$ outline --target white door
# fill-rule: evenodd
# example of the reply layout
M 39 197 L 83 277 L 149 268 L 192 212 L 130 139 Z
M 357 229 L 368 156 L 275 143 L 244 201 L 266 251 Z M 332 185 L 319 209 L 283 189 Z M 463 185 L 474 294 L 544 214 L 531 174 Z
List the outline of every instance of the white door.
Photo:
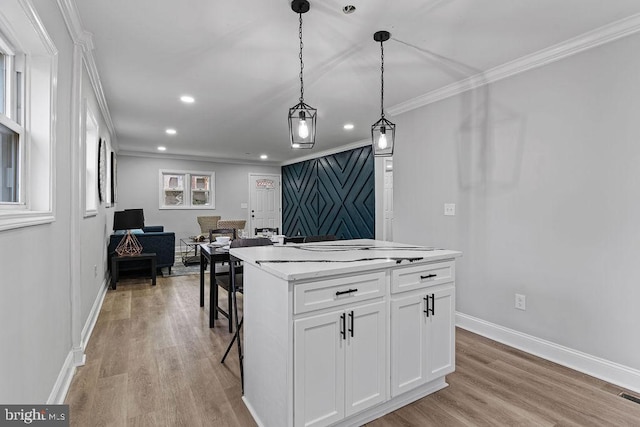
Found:
M 393 210 L 393 166 L 392 159 L 385 159 L 384 184 L 384 193 L 383 206 L 384 210 L 383 235 L 383 240 L 388 241 L 393 241 L 393 219 L 394 215 Z
M 452 372 L 455 370 L 455 291 L 453 286 L 431 293 L 433 296 L 433 314 L 430 312 L 427 318 L 426 339 L 425 343 L 427 354 L 426 362 L 427 382 Z
M 250 197 L 249 210 L 249 229 L 252 236 L 256 228 L 262 228 L 267 227 L 279 229 L 279 234 L 283 234 L 281 228 L 281 182 L 280 175 L 264 174 L 249 174 Z
M 347 318 L 346 322 L 347 326 L 346 375 L 345 389 L 346 397 L 346 412 L 345 416 L 349 416 L 386 400 L 387 395 L 386 330 L 386 303 L 382 301 L 377 303 L 360 306 L 351 310 L 346 310 Z
M 426 341 L 425 336 L 426 319 L 424 298 L 426 291 L 422 293 L 412 293 L 411 295 L 392 299 L 391 304 L 391 377 L 392 387 L 391 392 L 393 398 L 426 382 L 425 363 L 426 356 L 424 346 Z
M 317 427 L 329 425 L 344 418 L 345 411 L 344 382 L 346 336 L 344 330 L 346 323 L 344 310 L 300 319 L 294 322 L 294 426 L 299 427 Z

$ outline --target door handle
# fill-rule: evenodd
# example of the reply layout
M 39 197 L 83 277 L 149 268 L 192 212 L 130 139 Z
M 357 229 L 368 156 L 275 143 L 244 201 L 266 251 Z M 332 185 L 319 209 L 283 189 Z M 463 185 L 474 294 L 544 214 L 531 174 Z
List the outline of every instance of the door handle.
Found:
M 350 324 L 350 330 L 349 328 L 350 336 L 353 337 L 354 337 L 354 314 L 353 310 L 349 312 Z
M 344 312 L 340 317 L 341 317 L 341 330 L 340 332 L 342 336 L 343 340 L 346 340 L 346 316 Z

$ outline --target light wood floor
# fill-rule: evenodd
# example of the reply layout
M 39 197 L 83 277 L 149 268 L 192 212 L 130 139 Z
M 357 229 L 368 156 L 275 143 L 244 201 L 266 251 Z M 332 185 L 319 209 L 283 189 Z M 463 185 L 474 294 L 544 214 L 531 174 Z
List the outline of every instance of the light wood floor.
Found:
M 208 329 L 208 308 L 199 308 L 198 275 L 159 279 L 156 287 L 150 287 L 150 280 L 129 279 L 119 282 L 116 291 L 109 289 L 87 349 L 87 364 L 77 370 L 65 402 L 70 405 L 71 426 L 255 426 L 241 399 L 238 367 L 235 355 L 223 365 L 218 362 L 231 336 L 226 329 L 226 319 L 219 320 L 217 328 Z M 457 329 L 457 372 L 448 376 L 449 387 L 369 424 L 376 427 L 395 426 L 640 426 L 640 405 L 617 396 L 621 390 L 617 387 L 468 332 Z

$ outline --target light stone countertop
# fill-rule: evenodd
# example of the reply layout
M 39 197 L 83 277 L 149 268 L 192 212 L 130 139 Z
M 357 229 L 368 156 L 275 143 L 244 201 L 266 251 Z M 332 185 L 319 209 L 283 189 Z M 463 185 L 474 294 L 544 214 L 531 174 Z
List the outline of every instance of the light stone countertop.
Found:
M 231 249 L 230 254 L 252 264 L 257 264 L 265 271 L 275 276 L 288 281 L 296 281 L 337 275 L 341 275 L 375 270 L 398 266 L 418 265 L 424 263 L 447 259 L 452 259 L 462 255 L 460 251 L 438 249 L 398 243 L 366 239 L 344 240 L 303 244 L 293 244 L 239 248 Z

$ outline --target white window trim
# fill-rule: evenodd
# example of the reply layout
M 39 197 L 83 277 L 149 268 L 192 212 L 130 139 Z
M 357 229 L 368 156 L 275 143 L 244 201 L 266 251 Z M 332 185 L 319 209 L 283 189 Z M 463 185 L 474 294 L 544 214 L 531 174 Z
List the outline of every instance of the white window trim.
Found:
M 82 124 L 85 173 L 83 179 L 83 195 L 84 217 L 96 216 L 98 212 L 98 191 L 97 181 L 100 173 L 98 161 L 100 148 L 99 143 L 100 136 L 99 129 L 99 125 L 95 115 L 85 97 L 83 101 L 84 107 L 84 119 Z M 93 178 L 92 182 L 88 182 L 88 175 L 90 166 L 89 161 L 91 161 L 93 168 Z M 93 187 L 92 198 L 94 200 L 89 200 L 88 194 L 89 186 Z M 90 135 L 95 137 L 94 141 L 89 141 L 89 131 L 92 127 L 94 135 Z M 93 147 L 89 147 L 90 143 Z M 88 151 L 91 148 L 92 152 Z
M 28 53 L 25 58 L 25 68 L 23 72 L 24 86 L 24 132 L 20 137 L 22 170 L 20 178 L 21 196 L 19 207 L 4 205 L 0 206 L 0 231 L 55 222 L 55 205 L 54 200 L 55 176 L 54 172 L 56 140 L 57 73 L 58 51 L 35 10 L 31 0 L 6 0 L 0 13 L 0 27 L 5 37 L 20 50 Z M 31 102 L 35 97 L 46 102 Z M 34 151 L 33 146 L 39 147 Z
M 211 171 L 171 170 L 161 169 L 159 171 L 159 210 L 215 210 L 215 197 L 216 193 L 215 184 L 215 172 Z M 163 176 L 167 174 L 185 175 L 184 188 L 184 192 L 189 193 L 188 202 L 190 204 L 178 205 L 164 205 L 164 181 Z M 191 205 L 191 175 L 210 176 L 210 205 Z

